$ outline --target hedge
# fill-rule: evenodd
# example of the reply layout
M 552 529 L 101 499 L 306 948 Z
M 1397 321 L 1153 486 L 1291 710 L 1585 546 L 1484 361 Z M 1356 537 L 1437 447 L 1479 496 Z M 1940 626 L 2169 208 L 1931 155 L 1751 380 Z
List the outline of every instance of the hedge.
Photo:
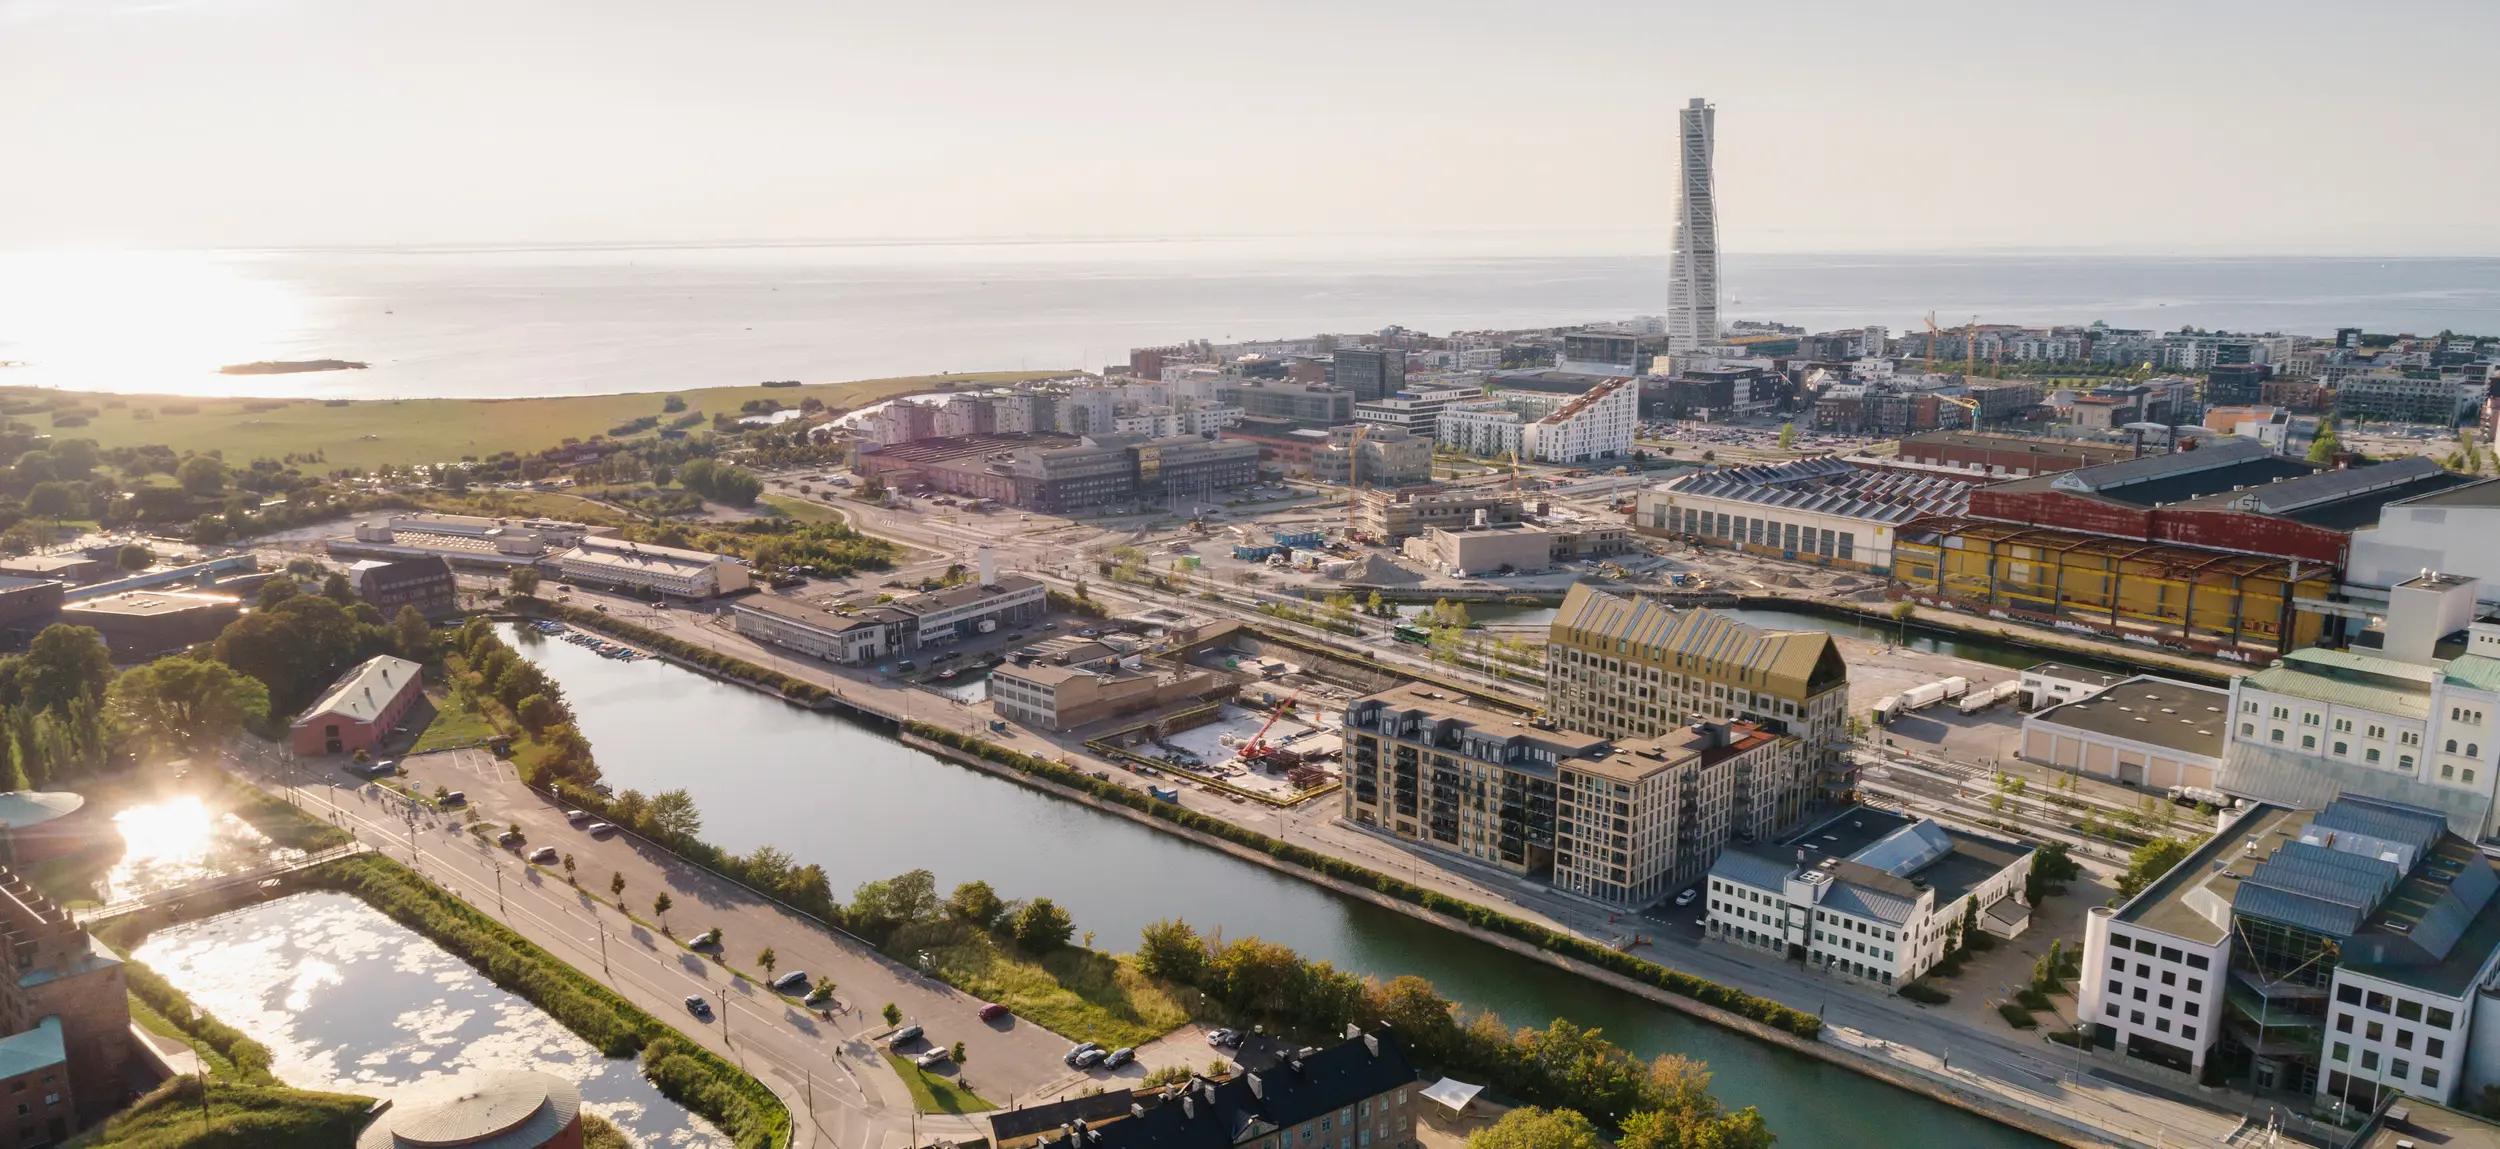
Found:
M 124 957 L 124 981 L 129 992 L 172 1025 L 232 1063 L 245 1084 L 276 1084 L 270 1069 L 272 1056 L 268 1048 L 202 1010 L 198 1010 L 185 994 L 143 963 Z
M 1095 779 L 1080 771 L 921 722 L 906 722 L 904 728 L 915 735 L 1052 782 L 1236 844 L 1260 850 L 1278 860 L 1431 910 L 1435 913 L 1467 923 L 1736 1014 L 1809 1040 L 1817 1039 L 1823 1022 L 1815 1015 L 1477 905 L 1345 861 L 1274 839 L 1257 831 L 1156 799 L 1115 783 Z
M 825 688 L 706 647 L 584 608 L 527 597 L 517 597 L 506 601 L 517 613 L 547 615 L 583 628 L 601 631 L 719 675 L 774 690 L 791 701 L 812 706 L 832 696 Z
M 1914 982 L 1901 986 L 1897 993 L 1906 999 L 1927 1004 L 1947 1004 L 1951 999 L 1951 994 L 1923 983 Z
M 683 1037 L 603 985 L 487 916 L 379 854 L 364 854 L 315 867 L 301 876 L 301 885 L 350 893 L 459 957 L 499 986 L 528 1000 L 610 1057 L 642 1056 L 645 1072 L 662 1092 L 723 1129 L 740 1149 L 772 1149 L 789 1144 L 792 1120 L 778 1099 L 755 1078 Z
M 2029 1011 L 2016 1003 L 2000 1003 L 1996 1010 L 2009 1024 L 2018 1029 L 2033 1029 L 2038 1027 L 2038 1022 Z

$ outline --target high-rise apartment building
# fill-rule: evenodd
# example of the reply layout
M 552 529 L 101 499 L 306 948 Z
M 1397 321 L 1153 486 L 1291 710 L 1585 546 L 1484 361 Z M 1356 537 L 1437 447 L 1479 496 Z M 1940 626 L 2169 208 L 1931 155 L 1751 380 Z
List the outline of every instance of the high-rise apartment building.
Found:
M 1333 354 L 1334 374 L 1333 385 L 1354 395 L 1356 402 L 1385 399 L 1404 389 L 1406 376 L 1405 351 L 1397 349 L 1340 349 Z
M 1759 840 L 1799 821 L 1822 789 L 1827 772 L 1846 768 L 1847 667 L 1830 635 L 1817 631 L 1764 631 L 1707 609 L 1680 611 L 1650 600 L 1615 596 L 1582 584 L 1573 586 L 1548 631 L 1546 714 L 1561 726 L 1612 738 L 1655 738 L 1691 723 L 1739 721 L 1802 740 L 1803 753 L 1763 764 L 1768 776 L 1738 776 L 1730 833 Z
M 1680 114 L 1677 221 L 1672 259 L 1668 325 L 1669 347 L 1672 352 L 1686 352 L 1717 341 L 1719 334 L 1719 239 L 1712 168 L 1715 107 L 1695 97 Z

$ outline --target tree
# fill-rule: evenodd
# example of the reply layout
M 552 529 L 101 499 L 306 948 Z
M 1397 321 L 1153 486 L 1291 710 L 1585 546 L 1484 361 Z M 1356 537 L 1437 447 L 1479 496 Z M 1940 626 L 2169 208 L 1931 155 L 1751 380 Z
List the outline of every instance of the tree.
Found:
M 2032 866 L 2026 880 L 2026 900 L 2036 904 L 2052 890 L 2080 876 L 2080 867 L 2071 859 L 2068 844 L 2061 842 L 2048 842 L 2036 849 L 2033 855 Z
M 1207 955 L 1205 943 L 1197 931 L 1184 920 L 1164 918 L 1144 927 L 1140 948 L 1135 955 L 1139 969 L 1150 976 L 1186 984 L 1196 985 L 1206 966 Z
M 403 605 L 392 620 L 393 647 L 401 656 L 422 664 L 433 661 L 435 655 L 432 623 L 412 605 Z
M 627 884 L 624 876 L 620 873 L 612 873 L 611 881 L 609 885 L 612 895 L 621 907 L 623 895 Z
M 72 701 L 81 698 L 102 699 L 114 675 L 110 651 L 95 628 L 56 623 L 46 627 L 31 643 L 26 654 L 3 663 L 9 670 L 10 684 L 17 698 L 36 711 L 65 713 Z
M 990 885 L 983 881 L 975 880 L 960 884 L 948 898 L 944 909 L 949 916 L 987 931 L 994 928 L 1005 908 L 1004 902 Z
M 256 605 L 263 610 L 271 609 L 301 593 L 301 586 L 292 578 L 273 578 L 262 584 L 256 597 Z
M 1073 935 L 1074 925 L 1071 916 L 1048 898 L 1036 898 L 1020 911 L 1015 922 L 1014 937 L 1017 944 L 1029 953 L 1044 954 L 1065 947 Z
M 663 933 L 667 933 L 668 929 L 664 917 L 673 905 L 673 899 L 665 891 L 655 897 L 653 907 L 655 918 L 661 922 Z
M 107 721 L 118 734 L 145 749 L 205 750 L 267 720 L 270 696 L 263 684 L 218 662 L 171 656 L 127 671 L 112 682 L 106 701 Z
M 26 496 L 24 508 L 27 515 L 56 521 L 74 516 L 72 512 L 82 508 L 83 502 L 74 488 L 68 484 L 55 481 L 36 484 Z
M 177 480 L 184 490 L 196 496 L 213 497 L 223 493 L 228 475 L 227 467 L 218 459 L 203 455 L 195 455 L 181 463 L 176 472 Z
M 930 920 L 938 914 L 941 904 L 935 890 L 934 874 L 924 869 L 911 871 L 893 878 L 862 883 L 855 891 L 847 915 L 855 926 L 865 932 L 882 934 L 900 926 Z
M 949 1058 L 959 1066 L 965 1064 L 968 1059 L 966 1045 L 963 1041 L 957 1040 L 949 1047 Z
M 523 565 L 514 567 L 509 573 L 508 584 L 510 592 L 515 595 L 525 597 L 533 597 L 541 582 L 541 574 L 535 567 Z
M 193 524 L 191 536 L 192 540 L 205 546 L 218 546 L 228 542 L 232 535 L 231 527 L 222 515 L 201 515 Z
M 534 733 L 541 733 L 565 721 L 565 714 L 559 705 L 544 694 L 531 694 L 523 699 L 520 705 L 515 708 L 515 713 L 524 726 Z
M 352 607 L 357 603 L 358 599 L 354 589 L 340 572 L 331 572 L 323 582 L 322 596 L 344 607 Z
M 1506 1113 L 1498 1122 L 1469 1136 L 1466 1142 L 1467 1149 L 1606 1149 L 1606 1143 L 1588 1118 L 1574 1111 L 1523 1106 Z
M 756 962 L 765 972 L 769 979 L 772 975 L 778 963 L 778 958 L 774 949 L 768 945 L 758 954 Z
M 660 836 L 678 842 L 692 841 L 698 836 L 702 823 L 701 815 L 687 791 L 681 788 L 663 792 L 652 797 L 651 820 Z
M 2342 450 L 2339 435 L 2331 418 L 2323 422 L 2313 438 L 2307 458 L 2311 463 L 2330 464 Z
M 900 1024 L 903 1016 L 901 1011 L 895 1003 L 889 1002 L 882 1007 L 881 1015 L 887 1024 L 891 1026 Z
M 47 546 L 56 540 L 53 526 L 26 518 L 0 532 L 0 550 L 12 554 L 26 554 Z
M 1793 422 L 1782 423 L 1778 438 L 1777 445 L 1779 449 L 1786 450 L 1792 448 L 1796 437 L 1796 429 Z
M 575 856 L 568 852 L 562 857 L 562 866 L 569 884 L 577 884 L 577 862 Z
M 2128 869 L 2119 876 L 2117 888 L 2120 897 L 2132 897 L 2180 863 L 2191 851 L 2190 843 L 2175 837 L 2161 837 L 2145 843 L 2133 852 Z

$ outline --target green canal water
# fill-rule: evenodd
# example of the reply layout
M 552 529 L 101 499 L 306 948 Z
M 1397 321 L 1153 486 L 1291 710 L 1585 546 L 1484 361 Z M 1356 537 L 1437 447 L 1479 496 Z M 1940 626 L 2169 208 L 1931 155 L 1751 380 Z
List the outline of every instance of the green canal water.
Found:
M 1733 1106 L 1758 1106 L 1786 1146 L 2033 1148 L 2048 1142 L 1833 1066 L 1702 1023 L 1653 1003 L 1071 802 L 1065 802 L 916 750 L 850 721 L 808 711 L 659 662 L 604 660 L 586 649 L 506 627 L 505 634 L 562 685 L 611 785 L 650 792 L 684 787 L 704 813 L 703 837 L 736 852 L 770 843 L 827 869 L 837 890 L 914 868 L 932 869 L 942 888 L 980 877 L 1013 899 L 1047 895 L 1067 907 L 1098 949 L 1130 949 L 1143 925 L 1174 916 L 1227 938 L 1255 934 L 1376 978 L 1422 975 L 1471 1008 L 1491 1008 L 1514 1025 L 1542 1025 L 1558 1015 L 1594 1027 L 1645 1056 L 1675 1051 L 1707 1060 L 1716 1074 L 1714 1089 Z

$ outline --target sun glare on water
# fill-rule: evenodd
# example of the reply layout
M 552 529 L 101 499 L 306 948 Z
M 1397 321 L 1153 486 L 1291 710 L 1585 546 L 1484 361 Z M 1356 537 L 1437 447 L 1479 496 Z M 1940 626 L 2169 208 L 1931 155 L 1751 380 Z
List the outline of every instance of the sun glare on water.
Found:
M 0 383 L 135 392 L 218 394 L 232 389 L 216 372 L 220 366 L 276 357 L 307 321 L 302 301 L 284 285 L 252 273 L 249 259 L 205 253 L 160 252 L 0 253 L 0 362 L 19 364 L 0 372 Z

